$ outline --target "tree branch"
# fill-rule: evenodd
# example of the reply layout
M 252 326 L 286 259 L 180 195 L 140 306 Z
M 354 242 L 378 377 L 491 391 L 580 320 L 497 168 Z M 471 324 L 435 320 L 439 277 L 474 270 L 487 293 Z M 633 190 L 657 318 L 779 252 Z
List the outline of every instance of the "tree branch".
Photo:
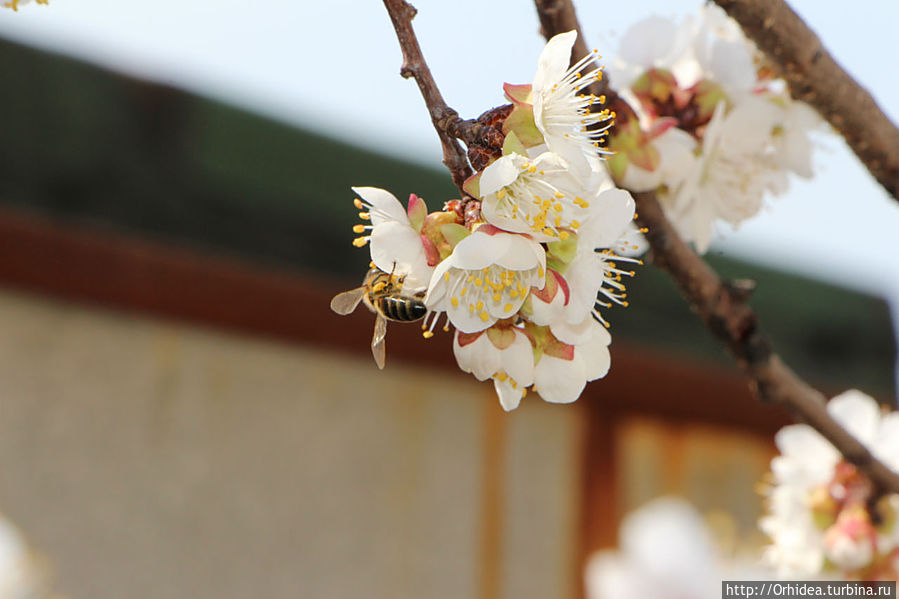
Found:
M 879 183 L 895 198 L 899 201 L 899 130 L 885 115 L 869 93 L 854 80 L 833 58 L 817 36 L 783 0 L 715 0 L 728 14 L 740 24 L 746 34 L 768 57 L 777 71 L 787 82 L 792 96 L 811 105 L 844 137 L 850 147 Z
M 450 123 L 459 120 L 458 113 L 446 104 L 425 61 L 411 22 L 418 11 L 405 0 L 384 0 L 384 4 L 388 12 L 397 35 L 403 57 L 400 73 L 404 78 L 414 78 L 420 90 L 443 148 L 443 162 L 450 171 L 454 182 L 461 192 L 464 181 L 472 174 L 465 151 L 454 137 L 447 133 Z
M 875 495 L 885 492 L 899 493 L 899 476 L 878 460 L 826 412 L 826 398 L 807 384 L 788 368 L 772 350 L 770 343 L 762 332 L 756 315 L 744 302 L 749 294 L 745 285 L 723 282 L 709 266 L 680 237 L 665 216 L 654 192 L 635 193 L 640 225 L 648 229 L 647 238 L 651 248 L 653 262 L 671 275 L 681 292 L 714 335 L 728 347 L 740 367 L 750 379 L 753 391 L 761 401 L 783 405 L 819 432 L 852 464 L 869 477 L 875 487 Z M 571 0 L 535 0 L 546 39 L 559 33 L 578 28 Z M 575 45 L 573 62 L 583 56 Z M 549 5 L 554 14 L 543 15 Z M 586 52 L 586 46 L 582 44 L 580 51 Z M 567 15 L 564 20 L 558 15 Z

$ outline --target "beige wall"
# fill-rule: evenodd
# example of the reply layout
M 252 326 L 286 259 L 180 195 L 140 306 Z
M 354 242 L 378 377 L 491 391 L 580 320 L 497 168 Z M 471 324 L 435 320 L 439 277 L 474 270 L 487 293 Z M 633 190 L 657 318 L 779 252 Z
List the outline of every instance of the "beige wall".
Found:
M 516 414 L 499 415 L 490 387 L 463 376 L 406 367 L 394 361 L 380 374 L 370 361 L 5 292 L 0 292 L 0 505 L 55 566 L 59 590 L 74 599 L 171 598 L 457 598 L 493 596 L 520 599 L 570 596 L 577 581 L 575 565 L 580 434 L 576 407 L 549 406 L 531 397 Z

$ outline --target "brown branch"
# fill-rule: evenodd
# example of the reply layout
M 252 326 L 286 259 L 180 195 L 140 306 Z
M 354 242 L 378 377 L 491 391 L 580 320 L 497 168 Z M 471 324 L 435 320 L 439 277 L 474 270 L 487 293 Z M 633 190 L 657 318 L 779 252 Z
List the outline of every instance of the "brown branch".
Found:
M 853 79 L 833 58 L 817 36 L 783 0 L 715 0 L 728 14 L 740 24 L 746 34 L 768 57 L 777 71 L 787 82 L 792 96 L 811 105 L 845 138 L 848 144 L 873 176 L 894 198 L 899 199 L 899 130 L 882 111 L 870 94 Z
M 850 462 L 866 474 L 875 486 L 878 494 L 884 492 L 899 493 L 899 476 L 874 457 L 865 447 L 832 418 L 826 409 L 826 398 L 807 384 L 788 368 L 772 350 L 769 342 L 761 330 L 755 313 L 744 303 L 749 294 L 748 286 L 739 282 L 725 283 L 680 237 L 667 219 L 654 193 L 635 193 L 640 225 L 648 229 L 647 238 L 651 248 L 653 262 L 671 275 L 681 292 L 715 336 L 728 347 L 740 367 L 750 379 L 753 391 L 761 401 L 784 405 L 821 434 Z M 571 0 L 535 0 L 546 39 L 561 32 L 579 28 Z M 582 56 L 575 45 L 573 61 Z M 543 15 L 549 5 L 554 13 Z M 586 52 L 586 45 L 581 45 L 581 51 Z
M 443 148 L 443 161 L 451 173 L 454 182 L 461 192 L 463 183 L 472 173 L 469 166 L 466 153 L 454 137 L 447 133 L 449 123 L 459 119 L 458 114 L 446 104 L 430 72 L 414 32 L 411 21 L 417 13 L 416 9 L 404 0 L 383 0 L 391 19 L 403 54 L 403 62 L 400 73 L 404 78 L 414 78 L 420 90 Z

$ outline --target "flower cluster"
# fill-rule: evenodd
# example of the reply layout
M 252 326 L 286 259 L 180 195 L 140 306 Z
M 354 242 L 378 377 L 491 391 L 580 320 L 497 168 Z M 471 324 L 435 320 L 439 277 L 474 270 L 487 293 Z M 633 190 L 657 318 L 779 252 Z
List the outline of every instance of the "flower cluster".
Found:
M 576 33 L 571 31 L 551 38 L 540 57 L 537 72 L 531 85 L 507 85 L 503 88 L 512 105 L 489 112 L 502 143 L 471 162 L 481 169 L 464 184 L 466 198 L 446 202 L 442 210 L 429 213 L 422 199 L 411 194 L 406 210 L 388 191 L 367 187 L 354 188 L 361 217 L 369 223 L 355 226 L 357 247 L 369 244 L 373 266 L 402 280 L 402 295 L 422 298 L 428 310 L 423 327 L 425 336 L 430 337 L 442 312 L 455 328 L 453 350 L 460 368 L 481 380 L 492 380 L 503 408 L 515 409 L 530 386 L 546 401 L 564 403 L 576 400 L 587 382 L 606 375 L 610 362 L 608 347 L 611 339 L 599 310 L 614 303 L 626 304 L 622 276 L 634 274 L 619 267 L 619 261 L 634 261 L 614 253 L 634 216 L 634 202 L 628 193 L 615 188 L 603 166 L 600 145 L 612 115 L 599 109 L 602 99 L 588 93 L 586 88 L 602 76 L 599 68 L 582 72 L 595 57 L 591 55 L 568 68 Z
M 872 485 L 854 466 L 845 461 L 837 450 L 817 432 L 807 425 L 791 425 L 780 430 L 775 439 L 780 455 L 771 461 L 773 484 L 768 491 L 769 512 L 760 522 L 761 528 L 773 541 L 766 551 L 766 560 L 785 577 L 807 577 L 825 573 L 838 573 L 853 579 L 870 580 L 895 580 L 899 574 L 899 495 L 887 495 L 872 506 Z M 899 413 L 894 412 L 883 415 L 876 401 L 859 391 L 852 390 L 835 397 L 827 406 L 831 415 L 891 469 L 899 473 Z
M 27 4 L 31 2 L 31 0 L 6 0 L 2 2 L 2 7 L 11 9 L 17 12 L 19 6 Z M 36 3 L 46 5 L 49 3 L 49 0 L 35 0 Z
M 686 240 L 693 242 L 699 252 L 706 252 L 719 221 L 735 227 L 761 210 L 766 192 L 777 194 L 786 192 L 788 171 L 803 177 L 812 176 L 810 133 L 821 121 L 809 106 L 791 99 L 783 80 L 776 79 L 753 43 L 745 38 L 739 26 L 717 6 L 704 6 L 698 19 L 679 24 L 654 16 L 633 26 L 622 39 L 619 55 L 610 69 L 623 96 L 637 112 L 630 119 L 619 113 L 615 136 L 610 139 L 610 148 L 618 152 L 608 163 L 615 179 L 630 189 L 639 191 L 656 190 L 670 220 Z

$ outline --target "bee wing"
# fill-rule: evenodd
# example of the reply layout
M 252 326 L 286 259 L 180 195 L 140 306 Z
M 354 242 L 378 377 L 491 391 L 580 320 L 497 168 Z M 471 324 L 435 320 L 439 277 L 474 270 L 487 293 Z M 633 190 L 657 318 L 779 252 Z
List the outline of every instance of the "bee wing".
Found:
M 374 331 L 371 346 L 374 359 L 379 369 L 384 369 L 386 361 L 386 346 L 385 342 L 387 321 L 381 314 L 377 314 L 375 322 Z
M 331 301 L 330 306 L 333 311 L 340 315 L 347 315 L 354 311 L 363 298 L 366 292 L 365 286 L 354 289 L 337 294 Z

